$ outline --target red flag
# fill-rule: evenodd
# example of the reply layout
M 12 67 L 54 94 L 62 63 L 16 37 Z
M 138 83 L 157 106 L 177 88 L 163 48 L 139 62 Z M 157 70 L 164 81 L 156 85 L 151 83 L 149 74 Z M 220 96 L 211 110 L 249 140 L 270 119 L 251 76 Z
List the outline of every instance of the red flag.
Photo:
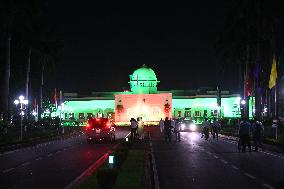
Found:
M 252 92 L 253 81 L 250 75 L 248 74 L 246 78 L 246 82 L 247 96 L 251 96 Z
M 37 105 L 36 98 L 34 98 L 34 102 L 33 106 L 35 113 L 36 111 Z
M 55 87 L 54 96 L 54 102 L 56 109 L 57 107 L 57 94 L 56 89 Z

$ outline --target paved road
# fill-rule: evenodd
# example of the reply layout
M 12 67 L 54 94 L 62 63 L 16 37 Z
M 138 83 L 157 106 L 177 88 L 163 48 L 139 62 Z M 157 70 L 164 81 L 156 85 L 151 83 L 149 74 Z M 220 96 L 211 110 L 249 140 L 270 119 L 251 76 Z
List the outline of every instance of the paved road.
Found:
M 159 183 L 161 189 L 184 188 L 188 189 L 189 188 L 219 188 L 248 188 L 252 189 L 255 188 L 259 189 L 264 188 L 281 188 L 278 184 L 284 181 L 284 155 L 273 153 L 268 151 L 239 153 L 235 142 L 221 137 L 218 141 L 211 139 L 208 141 L 201 139 L 199 133 L 182 132 L 182 141 L 177 143 L 175 142 L 168 144 L 163 141 L 163 136 L 159 133 L 158 129 L 153 129 L 151 135 L 157 170 Z
M 0 154 L 0 188 L 54 188 L 63 188 L 66 186 L 111 148 L 115 144 L 87 144 L 85 136 L 81 134 L 74 137 L 63 140 L 59 140 L 42 144 L 36 146 L 9 152 L 4 154 Z M 117 128 L 116 139 L 125 137 L 128 133 L 128 130 Z

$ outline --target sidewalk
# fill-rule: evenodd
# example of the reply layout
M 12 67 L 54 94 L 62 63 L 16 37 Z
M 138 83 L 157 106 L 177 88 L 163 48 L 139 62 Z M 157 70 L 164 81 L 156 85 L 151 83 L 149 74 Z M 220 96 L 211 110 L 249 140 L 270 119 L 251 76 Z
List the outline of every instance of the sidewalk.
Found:
M 274 152 L 280 153 L 284 154 L 284 150 L 278 147 L 273 145 L 265 144 L 263 142 L 263 147 L 261 148 L 260 149 L 264 151 L 267 150 Z M 238 137 L 230 136 L 219 134 L 220 137 L 233 141 L 237 141 L 236 142 L 240 139 Z M 253 145 L 253 141 L 251 141 L 252 147 Z

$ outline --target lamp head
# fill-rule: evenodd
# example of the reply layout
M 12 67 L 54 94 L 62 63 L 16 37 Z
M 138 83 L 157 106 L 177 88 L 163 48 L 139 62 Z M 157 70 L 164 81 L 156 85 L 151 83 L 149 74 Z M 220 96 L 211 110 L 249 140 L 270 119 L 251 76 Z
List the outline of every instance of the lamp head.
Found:
M 20 103 L 19 100 L 15 100 L 14 103 L 16 105 L 18 105 Z

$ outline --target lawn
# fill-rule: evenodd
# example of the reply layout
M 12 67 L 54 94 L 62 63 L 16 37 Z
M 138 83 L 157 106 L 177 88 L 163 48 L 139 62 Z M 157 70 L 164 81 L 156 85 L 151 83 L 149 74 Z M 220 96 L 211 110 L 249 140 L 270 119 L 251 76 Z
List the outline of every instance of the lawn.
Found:
M 113 188 L 116 189 L 133 189 L 133 188 L 137 189 L 141 188 L 143 178 L 144 166 L 144 151 L 142 150 L 129 150 L 128 155 L 126 160 L 122 166 L 120 171 L 119 172 L 115 185 Z

